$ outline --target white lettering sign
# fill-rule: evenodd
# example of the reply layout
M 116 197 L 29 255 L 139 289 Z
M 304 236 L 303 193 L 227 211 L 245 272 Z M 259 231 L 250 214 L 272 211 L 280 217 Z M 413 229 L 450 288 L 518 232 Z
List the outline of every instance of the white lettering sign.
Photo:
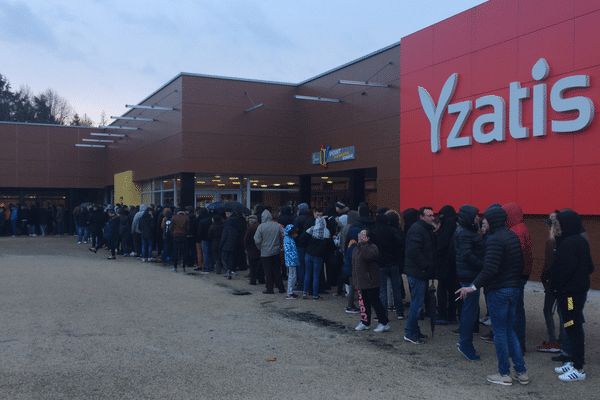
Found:
M 454 73 L 448 78 L 442 89 L 436 105 L 426 89 L 418 87 L 419 95 L 423 109 L 430 122 L 431 151 L 435 153 L 441 151 L 440 132 L 442 119 L 445 114 L 458 114 L 457 119 L 446 141 L 446 147 L 451 148 L 472 145 L 472 139 L 479 143 L 490 143 L 496 141 L 506 141 L 506 104 L 502 97 L 491 95 L 484 96 L 475 100 L 475 108 L 485 110 L 490 108 L 491 112 L 479 116 L 474 122 L 470 136 L 460 136 L 473 107 L 471 100 L 450 104 L 458 83 L 458 74 Z M 564 93 L 570 89 L 590 87 L 590 79 L 589 75 L 576 75 L 559 79 L 550 90 L 550 103 L 553 110 L 557 112 L 578 111 L 578 118 L 571 120 L 552 120 L 551 127 L 552 131 L 558 133 L 571 133 L 583 130 L 590 125 L 594 117 L 594 105 L 591 99 L 581 96 L 565 98 Z M 511 136 L 516 139 L 525 139 L 529 137 L 529 128 L 522 126 L 522 101 L 530 97 L 530 88 L 522 87 L 520 82 L 511 82 L 509 86 L 508 129 Z M 547 131 L 547 84 L 540 83 L 533 86 L 533 124 L 532 133 L 534 137 L 545 136 Z M 541 58 L 532 69 L 532 78 L 541 83 L 549 76 L 550 68 L 545 59 Z M 488 125 L 492 126 L 492 130 L 484 129 Z

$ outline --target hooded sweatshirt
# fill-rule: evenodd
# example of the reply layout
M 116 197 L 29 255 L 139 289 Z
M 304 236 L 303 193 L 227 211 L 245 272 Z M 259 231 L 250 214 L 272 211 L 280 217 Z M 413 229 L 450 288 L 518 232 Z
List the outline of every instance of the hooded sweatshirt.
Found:
M 507 212 L 507 219 L 506 226 L 518 236 L 523 256 L 524 267 L 520 279 L 524 280 L 528 280 L 533 268 L 532 245 L 530 234 L 527 228 L 523 222 L 523 212 L 520 206 L 516 203 L 512 202 L 507 204 L 502 207 Z
M 257 229 L 254 238 L 255 243 L 261 252 L 261 257 L 270 257 L 278 254 L 280 250 L 280 241 L 284 234 L 284 230 L 283 227 L 272 219 L 272 215 L 268 210 L 264 210 L 261 215 L 261 223 Z
M 558 295 L 569 295 L 582 292 L 588 292 L 590 285 L 590 275 L 594 270 L 594 264 L 591 257 L 589 244 L 585 238 L 581 236 L 581 232 L 582 224 L 580 216 L 574 211 L 562 211 L 557 216 L 562 232 L 562 234 L 557 241 L 558 245 L 555 253 L 553 262 L 549 272 L 551 290 Z
M 298 255 L 295 240 L 289 234 L 291 230 L 295 228 L 295 224 L 288 224 L 285 229 L 285 236 L 283 240 L 284 253 L 285 257 L 285 265 L 288 267 L 295 267 L 300 265 L 300 261 Z
M 136 232 L 141 234 L 141 232 L 139 229 L 139 221 L 141 217 L 145 214 L 148 207 L 148 205 L 144 204 L 143 203 L 140 207 L 139 211 L 135 214 L 131 227 L 131 231 L 132 233 Z

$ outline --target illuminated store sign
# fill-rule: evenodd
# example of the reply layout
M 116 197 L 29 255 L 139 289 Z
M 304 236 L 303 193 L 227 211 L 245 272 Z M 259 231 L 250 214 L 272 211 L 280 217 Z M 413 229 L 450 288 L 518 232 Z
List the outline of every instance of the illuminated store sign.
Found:
M 473 107 L 472 100 L 449 104 L 455 92 L 459 74 L 455 73 L 448 78 L 443 87 L 436 105 L 426 89 L 418 87 L 421 104 L 429 120 L 431 129 L 431 150 L 435 153 L 441 151 L 440 130 L 443 116 L 447 113 L 459 115 L 445 143 L 448 148 L 470 146 L 473 139 L 479 143 L 490 143 L 494 141 L 504 141 L 506 136 L 506 104 L 502 97 L 491 95 L 483 96 L 475 100 L 475 108 L 492 107 L 493 112 L 481 115 L 473 123 L 471 136 L 460 136 Z M 577 111 L 580 115 L 574 120 L 551 120 L 551 132 L 562 133 L 571 133 L 581 131 L 590 125 L 594 116 L 594 105 L 591 99 L 581 96 L 565 98 L 564 93 L 570 89 L 590 87 L 590 75 L 576 75 L 560 79 L 552 87 L 550 93 L 550 101 L 552 109 L 557 112 Z M 529 128 L 522 126 L 522 100 L 530 98 L 530 88 L 522 87 L 520 82 L 510 82 L 508 122 L 510 135 L 516 139 L 524 139 L 529 137 Z M 533 86 L 533 119 L 532 136 L 545 136 L 547 131 L 547 84 L 539 83 Z M 550 69 L 545 59 L 541 58 L 532 69 L 532 78 L 538 82 L 542 82 L 548 77 Z M 488 124 L 493 124 L 493 129 L 486 133 L 483 128 Z
M 312 153 L 312 165 L 323 165 L 323 167 L 327 168 L 327 163 L 351 160 L 355 160 L 355 146 L 345 147 L 346 148 L 331 149 L 330 146 L 326 146 L 321 145 L 321 150 L 317 153 Z

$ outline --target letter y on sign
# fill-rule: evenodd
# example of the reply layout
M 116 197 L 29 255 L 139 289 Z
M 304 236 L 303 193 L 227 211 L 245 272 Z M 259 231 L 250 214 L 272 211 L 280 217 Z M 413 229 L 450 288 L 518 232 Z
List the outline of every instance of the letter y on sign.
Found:
M 441 147 L 440 140 L 440 131 L 442 118 L 455 91 L 459 74 L 453 73 L 445 83 L 440 94 L 437 105 L 436 105 L 426 89 L 419 86 L 418 89 L 422 106 L 429 120 L 431 129 L 431 149 L 433 153 L 440 151 Z

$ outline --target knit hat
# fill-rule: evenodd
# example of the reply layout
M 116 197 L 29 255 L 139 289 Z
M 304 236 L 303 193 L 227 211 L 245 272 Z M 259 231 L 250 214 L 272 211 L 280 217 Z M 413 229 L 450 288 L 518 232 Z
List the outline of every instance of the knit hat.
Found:
M 307 212 L 309 209 L 309 207 L 307 203 L 302 203 L 298 205 L 298 211 L 301 212 Z

